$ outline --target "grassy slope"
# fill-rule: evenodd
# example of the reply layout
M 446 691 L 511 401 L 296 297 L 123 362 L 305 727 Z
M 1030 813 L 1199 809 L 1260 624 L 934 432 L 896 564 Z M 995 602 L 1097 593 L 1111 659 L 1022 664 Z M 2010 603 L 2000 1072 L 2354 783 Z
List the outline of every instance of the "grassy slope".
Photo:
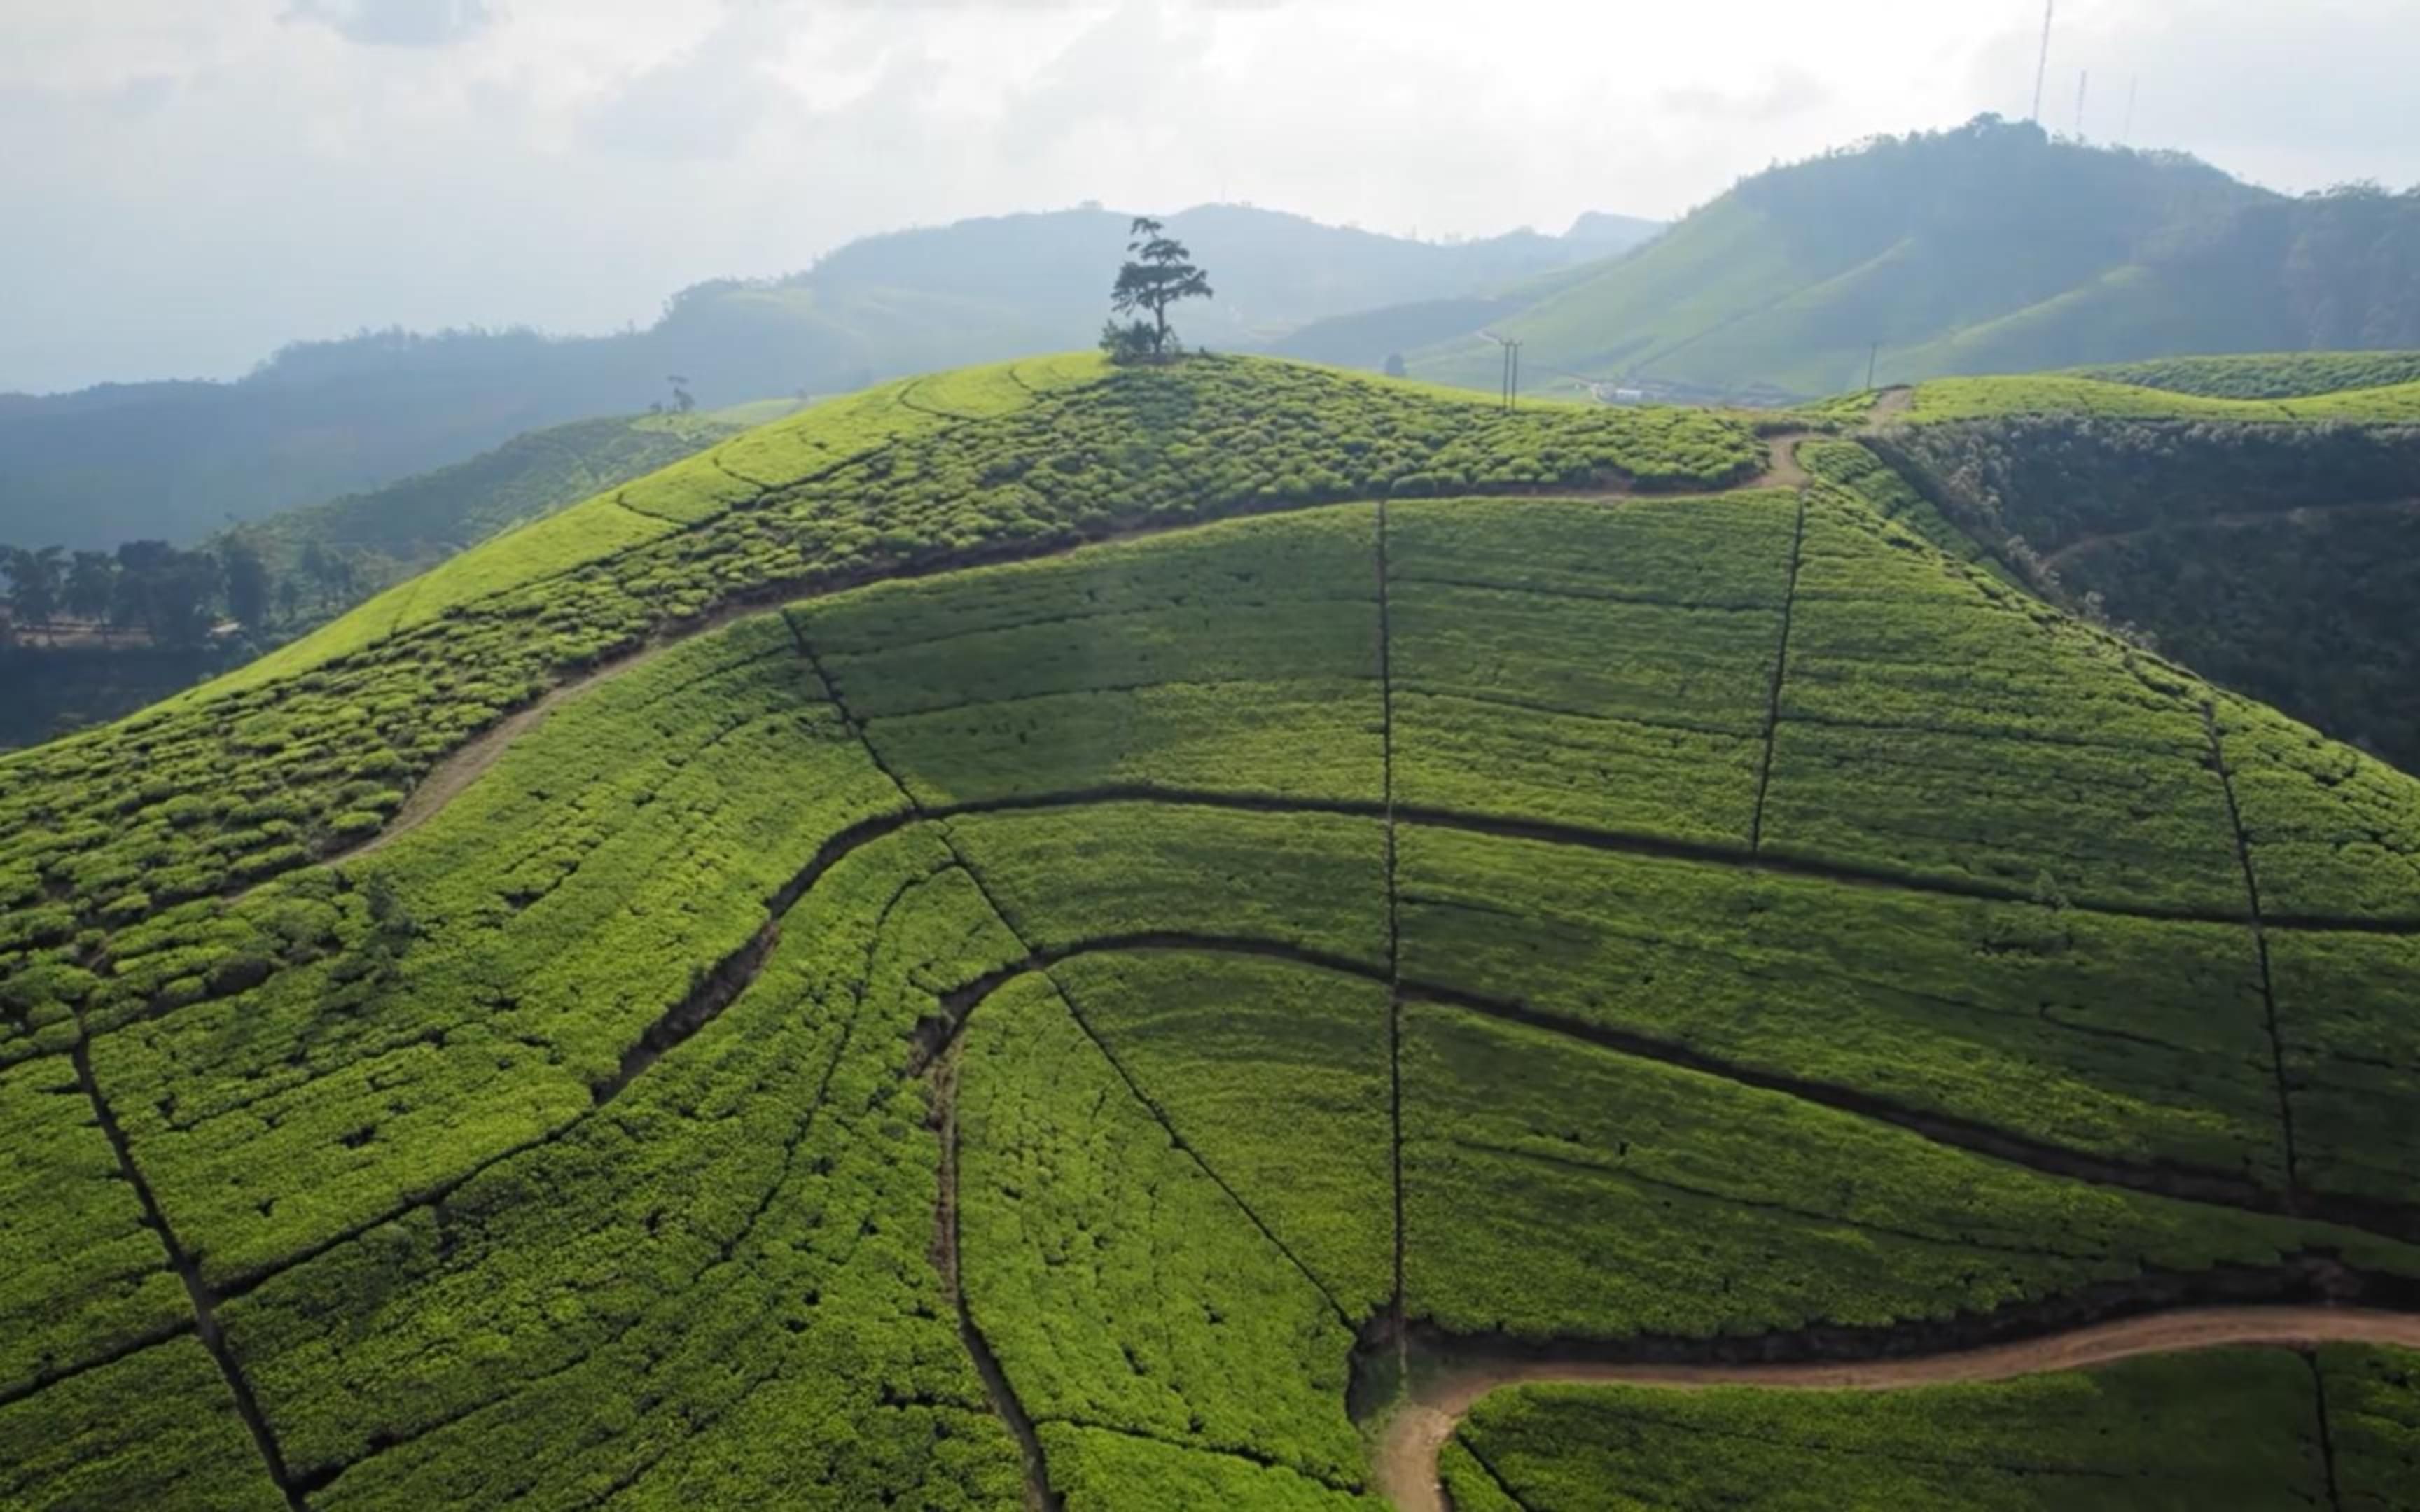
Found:
M 1524 411 L 1278 364 L 1220 363 L 1112 377 L 1078 360 L 949 375 L 806 414 L 555 518 L 615 525 L 503 536 L 283 667 L 0 766 L 1 1054 L 0 1146 L 38 1177 L 0 1189 L 0 1232 L 40 1236 L 46 1257 L 0 1293 L 8 1428 L 57 1403 L 83 1426 L 134 1408 L 192 1430 L 151 1455 L 101 1437 L 79 1474 L 109 1493 L 220 1452 L 227 1396 L 209 1374 L 135 1380 L 101 1360 L 189 1341 L 189 1312 L 117 1171 L 118 1141 L 218 1305 L 231 1356 L 314 1505 L 803 1499 L 1013 1505 L 1018 1445 L 995 1406 L 1013 1396 L 1070 1504 L 1344 1504 L 1364 1484 L 1344 1396 L 1357 1331 L 1394 1288 L 1388 1124 L 1400 1118 L 1404 1304 L 1443 1324 L 1614 1338 L 1923 1322 L 2332 1251 L 2361 1274 L 2420 1277 L 2420 1252 L 2335 1222 L 2270 1215 L 2290 1183 L 2329 1212 L 2401 1201 L 2420 1050 L 2393 987 L 2412 963 L 2420 787 L 2046 611 L 1837 490 L 1689 495 L 1752 472 L 1761 448 L 1733 423 L 1675 412 Z M 309 864 L 386 822 L 442 755 L 549 684 L 681 624 L 757 607 L 566 702 L 434 818 L 375 853 Z M 2277 925 L 2273 1044 L 2213 727 Z M 2231 1199 L 2195 1202 L 2061 1173 L 2063 1159 L 2201 1168 Z M 1616 471 L 1672 486 L 1672 498 L 1550 497 Z M 1921 761 L 1842 760 L 1822 742 L 1864 734 Z M 1970 1125 L 2051 1151 L 2019 1164 L 1978 1151 Z M 2302 1138 L 2289 1169 L 2274 1104 L 2282 1058 Z M 1047 554 L 1145 525 L 1194 528 Z

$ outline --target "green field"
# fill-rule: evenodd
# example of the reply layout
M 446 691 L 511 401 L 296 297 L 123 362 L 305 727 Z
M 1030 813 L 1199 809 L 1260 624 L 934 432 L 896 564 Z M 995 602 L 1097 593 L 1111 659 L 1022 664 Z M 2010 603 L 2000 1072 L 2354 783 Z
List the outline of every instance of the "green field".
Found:
M 2388 1304 L 2420 1292 L 2420 1029 L 2405 993 L 2420 941 L 2420 783 L 2051 608 L 1934 544 L 1941 523 L 1842 452 L 1806 488 L 1759 486 L 1766 447 L 1737 420 L 1696 411 L 1497 407 L 1293 364 L 1220 359 L 1124 371 L 1067 358 L 939 376 L 815 408 L 477 549 L 251 674 L 0 765 L 0 1427 L 14 1501 L 129 1505 L 185 1480 L 210 1504 L 810 1505 L 1344 1508 L 1375 1494 L 1364 1433 L 1396 1341 L 1442 1334 L 1598 1350 L 1931 1347 L 1977 1319 L 2021 1334 L 2118 1309 L 2339 1293 Z M 2137 1418 L 2077 1411 L 2107 1462 L 2170 1463 Z M 1679 1477 L 1702 1455 L 1644 1448 Z
M 2408 1507 L 2420 1459 L 2412 1432 L 2420 1423 L 2420 1354 L 2332 1345 L 2306 1356 L 2283 1350 L 2230 1350 L 1983 1383 L 1869 1392 L 1777 1392 L 1735 1386 L 1685 1392 L 1630 1386 L 1530 1386 L 1499 1393 L 1480 1402 L 1447 1456 L 1447 1483 L 1461 1512 L 1694 1511 L 1718 1507 L 1953 1506 L 2008 1512 L 2037 1508 Z

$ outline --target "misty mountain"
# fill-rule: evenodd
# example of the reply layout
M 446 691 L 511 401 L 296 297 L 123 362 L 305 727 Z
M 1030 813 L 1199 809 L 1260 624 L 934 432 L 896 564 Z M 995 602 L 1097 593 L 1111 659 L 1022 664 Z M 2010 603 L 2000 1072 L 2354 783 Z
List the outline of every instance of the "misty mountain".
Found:
M 392 331 L 287 347 L 240 381 L 113 384 L 56 396 L 0 395 L 0 540 L 90 547 L 143 535 L 186 540 L 225 523 L 346 492 L 360 492 L 464 458 L 526 431 L 674 399 L 672 378 L 704 409 L 767 396 L 843 393 L 890 376 L 1091 345 L 1108 313 L 1106 294 L 1127 240 L 1128 215 L 1093 208 L 992 218 L 871 237 L 839 249 L 804 272 L 771 280 L 713 280 L 674 295 L 655 325 L 610 336 L 554 337 L 525 330 L 421 334 Z M 1257 346 L 1313 320 L 1375 305 L 1466 296 L 1584 261 L 1601 250 L 1602 227 L 1575 239 L 1526 231 L 1464 243 L 1419 242 L 1241 206 L 1202 206 L 1167 219 L 1209 270 L 1219 298 L 1183 321 L 1187 340 L 1219 347 Z

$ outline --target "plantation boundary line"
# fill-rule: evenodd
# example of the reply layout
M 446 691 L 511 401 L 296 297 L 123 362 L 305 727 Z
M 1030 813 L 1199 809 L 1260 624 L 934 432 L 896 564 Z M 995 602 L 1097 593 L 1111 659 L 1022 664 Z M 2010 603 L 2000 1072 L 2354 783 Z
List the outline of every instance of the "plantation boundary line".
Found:
M 1382 698 L 1382 779 L 1384 869 L 1387 917 L 1388 1031 L 1392 1227 L 1392 1319 L 1400 1341 L 1404 1307 L 1405 1215 L 1403 1166 L 1402 1006 L 1400 902 L 1393 748 L 1393 690 L 1391 673 L 1390 566 L 1388 505 L 1383 499 L 1376 505 L 1374 545 L 1377 602 L 1377 651 Z
M 280 1444 L 223 1332 L 216 1315 L 218 1300 L 203 1278 L 197 1259 L 181 1243 L 133 1158 L 128 1140 L 99 1084 L 90 1060 L 89 1041 L 78 1009 L 79 1038 L 70 1052 L 79 1082 L 94 1111 L 96 1121 L 112 1148 L 119 1172 L 136 1196 L 147 1227 L 152 1228 L 165 1250 L 168 1262 L 185 1288 L 193 1311 L 194 1332 L 219 1369 L 239 1415 L 253 1439 L 267 1472 L 287 1506 L 297 1512 L 306 1512 L 307 1504 L 289 1475 Z
M 1351 1315 L 1317 1276 L 1187 1139 L 1160 1103 L 1149 1094 L 1093 1026 L 1069 990 L 1053 976 L 1048 979 L 1074 1023 L 1123 1081 L 1135 1100 L 1158 1122 L 1175 1149 L 1185 1154 L 1314 1288 L 1349 1332 L 1355 1327 Z M 1025 951 L 1029 961 L 1040 959 L 1042 953 L 993 893 L 979 870 L 967 860 L 949 825 L 950 810 L 927 810 L 873 741 L 865 724 L 850 710 L 839 683 L 829 674 L 795 618 L 785 613 L 783 618 L 844 722 L 853 731 L 874 764 L 894 784 L 915 820 L 935 822 L 938 836 L 996 917 Z M 948 1031 L 951 1050 L 981 996 L 969 998 Z M 996 987 L 1018 975 L 1010 971 L 986 978 Z M 1049 977 L 1047 964 L 1039 968 Z
M 709 1273 L 733 1261 L 740 1244 L 751 1238 L 790 1179 L 799 1152 L 828 1104 L 831 1084 L 862 1016 L 865 995 L 888 921 L 907 895 L 937 873 L 929 872 L 901 881 L 879 911 L 869 939 L 861 980 L 851 984 L 851 1011 L 806 1106 L 784 1141 L 781 1166 L 740 1227 L 719 1244 L 717 1257 L 690 1273 L 688 1288 L 696 1288 Z M 408 1434 L 376 1442 L 352 1458 L 321 1465 L 297 1479 L 306 1492 L 321 1489 L 368 1461 L 424 1439 L 582 1367 L 645 1324 L 649 1316 L 642 1311 L 628 1318 L 597 1342 L 545 1371 L 499 1385 L 489 1394 L 454 1406 Z M 245 1290 L 420 1207 L 441 1205 L 454 1192 L 493 1165 L 570 1137 L 610 1098 L 611 1093 L 546 1134 L 492 1157 L 434 1193 L 254 1278 Z M 633 1484 L 664 1457 L 659 1453 L 625 1472 L 625 1485 Z M 240 1294 L 222 1288 L 223 1298 Z
M 1785 594 L 1781 605 L 1780 623 L 1764 733 L 1764 747 L 1757 782 L 1748 843 L 1748 854 L 1761 856 L 1762 827 L 1781 717 L 1782 700 L 1796 590 L 1802 567 L 1809 488 L 1802 488 L 1798 494 L 1796 518 Z
M 1619 1385 L 1685 1391 L 1730 1385 L 1786 1390 L 1881 1391 L 1996 1381 L 2104 1365 L 2145 1355 L 2186 1353 L 2221 1347 L 2273 1347 L 2306 1351 L 2320 1342 L 2386 1343 L 2420 1350 L 2420 1316 L 2351 1306 L 2260 1304 L 2175 1308 L 1975 1347 L 1898 1357 L 1873 1355 L 1853 1363 L 1648 1359 L 1626 1361 L 1574 1353 L 1559 1359 L 1552 1350 L 1513 1351 L 1449 1344 L 1436 1375 L 1414 1378 L 1408 1397 L 1386 1423 L 1374 1449 L 1375 1485 L 1401 1512 L 1449 1512 L 1437 1472 L 1437 1454 L 1479 1399 L 1493 1391 L 1521 1384 Z
M 1905 1109 L 1854 1090 L 1759 1073 L 1679 1046 L 1448 989 L 1419 985 L 1418 995 L 1600 1041 L 1608 1049 L 1678 1064 L 1908 1128 L 1934 1140 L 2078 1180 L 2264 1212 L 2275 1196 L 2232 1174 L 2167 1163 L 2141 1165 L 2091 1155 L 1950 1116 Z M 858 848 L 920 823 L 976 815 L 1040 811 L 1117 802 L 1156 803 L 1270 813 L 1315 812 L 1386 820 L 1385 804 L 1114 786 L 895 810 L 865 819 L 833 834 L 767 904 L 775 918 L 785 913 L 833 866 Z M 1775 856 L 1751 859 L 1732 849 L 1397 806 L 1395 819 L 1467 832 L 1739 868 L 1809 875 L 1837 881 L 2010 903 L 2028 901 L 1986 891 L 1928 887 Z M 597 1106 L 609 1101 L 656 1059 L 711 1022 L 737 993 L 769 944 L 759 932 L 727 956 L 703 979 L 704 1000 L 676 1002 L 633 1044 L 614 1076 L 591 1088 Z M 222 1299 L 240 1297 L 272 1277 L 445 1196 L 494 1165 L 558 1138 L 567 1124 L 485 1157 L 460 1175 L 412 1192 L 380 1213 L 277 1260 L 239 1272 L 219 1283 Z M 2420 1240 L 2420 1218 L 2405 1210 L 2347 1196 L 2326 1196 L 2311 1215 L 2394 1237 Z M 2340 919 L 2285 927 L 2408 934 L 2409 926 Z M 2073 903 L 2081 910 L 2177 921 L 2179 915 L 2133 913 Z M 2226 917 L 2194 921 L 2241 925 L 2242 917 Z M 1339 968 L 1368 976 L 1370 968 L 1348 962 Z M 998 906 L 970 867 L 970 878 Z
M 1034 968 L 1043 974 L 1068 1009 L 1074 1021 L 1120 1077 L 1137 1102 L 1155 1118 L 1176 1148 L 1232 1201 L 1237 1210 L 1309 1283 L 1349 1334 L 1357 1327 L 1352 1314 L 1328 1289 L 1326 1284 L 1292 1249 L 1186 1137 L 1159 1102 L 1155 1099 L 1094 1028 L 1074 995 L 1056 976 L 1049 962 Z
M 2270 951 L 2254 860 L 2212 704 L 2205 701 L 2201 709 L 2210 745 L 2210 761 L 2223 790 L 2248 898 L 2250 926 L 2257 958 L 2267 1035 L 2271 1048 L 2286 1166 L 2288 1208 L 2292 1211 L 2299 1187 L 2296 1138 L 2288 1086 L 2285 1070 Z
M 0 1410 L 27 1399 L 52 1385 L 99 1368 L 113 1365 L 148 1349 L 176 1340 L 194 1331 L 194 1320 L 189 1316 L 178 1321 L 147 1330 L 118 1341 L 99 1352 L 66 1365 L 37 1371 L 25 1380 L 0 1388 Z
M 956 1182 L 954 1061 L 948 1088 L 951 1134 L 937 1179 L 948 1197 L 950 1274 L 945 1279 L 959 1317 L 961 1341 L 993 1410 L 1018 1443 L 1029 1505 L 1040 1512 L 1054 1512 L 1062 1504 L 1049 1480 L 1046 1459 L 1032 1421 L 1005 1371 L 973 1317 L 957 1274 L 959 1210 Z M 852 732 L 872 764 L 892 782 L 913 819 L 927 819 L 922 803 L 872 740 L 863 722 L 850 710 L 840 684 L 827 671 L 795 616 L 784 610 L 782 618 L 842 720 Z M 1032 948 L 964 856 L 945 822 L 935 826 L 938 838 L 1001 925 L 1031 954 Z M 936 1243 L 944 1242 L 937 1227 Z
M 1026 1414 L 997 1355 L 976 1323 L 964 1292 L 960 1272 L 962 1246 L 961 1211 L 959 1201 L 959 1127 L 956 1113 L 957 1042 L 954 1039 L 932 1067 L 937 1127 L 941 1151 L 933 1259 L 955 1316 L 959 1336 L 987 1396 L 1017 1445 L 1024 1472 L 1029 1512 L 1059 1512 L 1064 1502 L 1050 1485 L 1035 1423 Z
M 1910 1108 L 1861 1090 L 1745 1066 L 1678 1042 L 1581 1021 L 1451 986 L 1411 979 L 1401 983 L 1404 1000 L 1432 1003 L 1573 1039 L 1630 1058 L 1652 1061 L 1892 1126 L 1932 1143 L 2064 1179 L 2268 1216 L 2286 1216 L 2279 1195 L 2228 1173 L 2167 1163 L 2144 1165 L 2073 1149 L 1952 1115 Z M 1079 956 L 1141 950 L 1194 951 L 1273 959 L 1387 985 L 1392 974 L 1386 966 L 1280 940 L 1169 930 L 1114 933 L 1037 950 L 1027 961 L 980 978 L 963 993 L 967 1013 L 1010 980 Z M 2420 1238 L 2420 1215 L 2357 1198 L 2324 1199 L 2328 1210 L 2308 1216 L 2401 1239 Z
M 2320 1368 L 2316 1351 L 2305 1350 L 2302 1355 L 2311 1377 L 2328 1500 L 2332 1512 L 2341 1512 L 2342 1507 L 2324 1371 Z

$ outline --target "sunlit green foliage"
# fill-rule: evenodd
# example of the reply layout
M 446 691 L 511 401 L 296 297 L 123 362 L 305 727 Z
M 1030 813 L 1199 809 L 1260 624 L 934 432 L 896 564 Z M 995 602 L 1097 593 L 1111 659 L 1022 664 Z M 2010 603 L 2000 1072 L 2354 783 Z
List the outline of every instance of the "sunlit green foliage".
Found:
M 88 1510 L 179 1505 L 240 1512 L 277 1512 L 287 1504 L 264 1473 L 218 1371 L 199 1341 L 184 1335 L 62 1381 L 29 1397 L 0 1407 L 0 1505 Z
M 1104 1427 L 1183 1445 L 1265 1457 L 1321 1481 L 1351 1489 L 1362 1479 L 1359 1445 L 1342 1407 L 1352 1334 L 1312 1280 L 1259 1231 L 1202 1165 L 1131 1091 L 1046 976 L 1020 977 L 984 1004 L 966 1031 L 959 1072 L 961 1268 L 974 1319 L 1036 1422 Z
M 1388 993 L 1381 983 L 1270 960 L 1172 950 L 1078 956 L 1053 969 L 1063 992 L 1181 1137 L 1349 1312 L 1376 1313 L 1393 1289 Z
M 797 429 L 756 443 L 796 478 L 563 575 L 478 597 L 319 668 L 188 702 L 0 767 L 0 1228 L 19 1279 L 0 1296 L 20 1385 L 194 1325 L 98 1120 L 104 1105 L 204 1283 L 233 1362 L 314 1506 L 807 1504 L 1004 1508 L 1030 1490 L 1013 1422 L 1036 1424 L 1044 1471 L 1071 1506 L 1342 1504 L 1366 1478 L 1344 1399 L 1357 1335 L 1393 1308 L 1455 1328 L 1615 1335 L 1895 1325 L 2087 1299 L 2096 1284 L 2255 1285 L 2309 1251 L 2391 1285 L 2420 1263 L 2376 1235 L 2051 1176 L 2082 1155 L 2206 1168 L 2281 1208 L 2288 1191 L 2402 1203 L 2412 1069 L 2401 829 L 2415 786 L 1950 561 L 1838 486 L 1660 499 L 1597 486 L 1606 468 L 1713 486 L 1756 465 L 1745 431 L 1705 416 L 1512 415 L 1307 370 L 1214 361 L 1104 378 L 1081 361 L 950 376 L 860 401 L 870 451 L 825 464 Z M 442 758 L 588 663 L 646 652 L 510 725 L 494 764 Z M 107 1364 L 36 1389 L 21 1407 L 122 1378 Z M 65 1053 L 87 1025 L 96 1098 Z M 2288 1172 L 2278 1063 L 2298 1136 Z
M 2007 378 L 1943 378 L 1918 385 L 1909 419 L 1917 424 L 1967 420 L 2026 413 L 2068 413 L 2123 419 L 2268 423 L 2308 421 L 2403 424 L 2420 421 L 2420 381 L 2302 397 L 2272 398 L 2214 397 L 2082 377 L 2046 374 Z
M 1859 1091 L 1898 1106 L 1948 1113 L 2063 1145 L 2141 1159 L 2171 1158 L 2283 1184 L 2283 1155 L 2254 941 L 2242 925 L 2153 922 L 2030 903 L 1982 901 L 1406 826 L 1398 839 L 1404 967 L 1406 978 L 1526 1003 L 1563 1019 L 1631 1031 L 1768 1073 Z
M 493 1504 L 520 1495 L 566 1505 L 618 1485 L 647 1505 L 733 1500 L 858 1507 L 899 1496 L 925 1507 L 1001 1505 L 1016 1497 L 1016 1455 L 985 1400 L 928 1264 L 938 1152 L 919 1086 L 901 1077 L 909 1028 L 937 1011 L 936 994 L 1018 953 L 943 849 L 928 837 L 898 836 L 843 861 L 791 916 L 767 968 L 714 1026 L 607 1105 L 463 1185 L 273 1279 L 227 1308 L 230 1331 L 299 1469 L 335 1478 L 314 1501 L 328 1507 Z
M 1388 540 L 1397 801 L 1419 806 L 1525 815 L 1621 830 L 1746 844 L 1797 511 L 1792 496 L 1773 491 L 1699 500 L 1449 501 L 1391 506 Z
M 2046 1512 L 2329 1505 L 2328 1470 L 2310 1370 L 2299 1356 L 2281 1350 L 2229 1350 L 1982 1383 L 1875 1392 L 1532 1385 L 1493 1394 L 1476 1406 L 1457 1438 L 1478 1464 L 1531 1512 L 1698 1512 L 1745 1505 L 1805 1512 L 1850 1506 L 1958 1507 L 1985 1512 Z M 2371 1506 L 2402 1505 L 2399 1489 Z
M 0 1391 L 26 1387 L 37 1379 L 87 1363 L 124 1344 L 182 1324 L 191 1319 L 183 1288 L 167 1268 L 158 1239 L 144 1224 L 139 1201 L 126 1181 L 74 1072 L 60 1057 L 0 1071 L 0 1148 L 9 1158 L 0 1165 L 0 1245 L 10 1259 L 0 1274 Z
M 1061 1490 L 1067 1512 L 1218 1512 L 1246 1507 L 1266 1512 L 1370 1512 L 1374 1503 L 1280 1465 L 1264 1465 L 1226 1454 L 1191 1448 L 1112 1429 L 1053 1423 L 1042 1426 L 1040 1436 L 1054 1487 Z
M 1175 539 L 1117 544 L 986 574 L 979 588 L 953 580 L 893 583 L 793 609 L 801 637 L 889 763 L 928 806 L 1114 786 L 1375 798 L 1383 782 L 1373 510 L 1346 506 L 1212 526 Z
M 2022 594 L 1952 564 L 1840 498 L 1820 493 L 1808 505 L 1764 832 L 1768 850 L 1860 863 L 1894 873 L 1987 883 L 2006 891 L 2219 914 L 2249 910 L 2241 877 L 2230 870 L 2235 840 L 2194 687 L 2177 671 L 2050 612 Z
M 1445 1008 L 1413 1005 L 1404 1026 L 1406 1307 L 1455 1333 L 1508 1333 L 1533 1337 L 1752 1335 L 1827 1323 L 1871 1326 L 1977 1315 L 2157 1272 L 2195 1272 L 2223 1263 L 2271 1264 L 2304 1246 L 2348 1246 L 2372 1264 L 2420 1274 L 2420 1254 L 2340 1230 L 2253 1216 L 2040 1175 L 1843 1113 Z
M 948 822 L 956 844 L 1021 937 L 1041 949 L 1063 949 L 1136 934 L 1171 932 L 1271 941 L 1380 966 L 1386 959 L 1385 833 L 1376 820 L 1311 813 L 1256 813 L 1169 804 L 1107 803 L 1074 810 L 976 816 Z

